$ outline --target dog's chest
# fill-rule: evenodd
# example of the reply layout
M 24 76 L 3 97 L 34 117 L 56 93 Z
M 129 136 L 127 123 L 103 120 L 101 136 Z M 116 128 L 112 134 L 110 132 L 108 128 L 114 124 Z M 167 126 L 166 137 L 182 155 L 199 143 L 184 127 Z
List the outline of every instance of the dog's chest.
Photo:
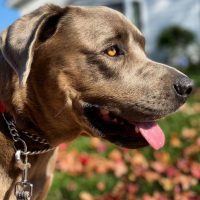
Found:
M 12 187 L 13 181 L 8 175 L 5 170 L 0 163 L 0 199 L 7 199 L 12 200 L 16 199 L 13 194 L 14 194 L 13 190 L 11 189 Z

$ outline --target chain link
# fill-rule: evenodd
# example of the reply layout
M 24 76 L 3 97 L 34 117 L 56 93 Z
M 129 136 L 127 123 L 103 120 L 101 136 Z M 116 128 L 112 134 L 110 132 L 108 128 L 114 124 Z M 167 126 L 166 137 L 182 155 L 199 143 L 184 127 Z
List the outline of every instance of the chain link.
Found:
M 12 120 L 7 120 L 3 112 L 2 114 L 3 118 L 7 125 L 9 130 L 10 134 L 11 135 L 14 142 L 16 144 L 19 143 L 22 143 L 24 148 L 23 153 L 29 155 L 36 155 L 46 153 L 55 149 L 55 147 L 51 147 L 47 140 L 42 138 L 35 134 L 31 134 L 25 131 L 22 131 L 26 137 L 30 138 L 32 140 L 41 144 L 47 145 L 50 147 L 42 149 L 41 150 L 27 151 L 27 147 L 26 143 L 20 136 L 17 129 L 16 128 L 15 122 Z M 17 145 L 15 145 L 16 150 L 17 149 L 16 146 Z

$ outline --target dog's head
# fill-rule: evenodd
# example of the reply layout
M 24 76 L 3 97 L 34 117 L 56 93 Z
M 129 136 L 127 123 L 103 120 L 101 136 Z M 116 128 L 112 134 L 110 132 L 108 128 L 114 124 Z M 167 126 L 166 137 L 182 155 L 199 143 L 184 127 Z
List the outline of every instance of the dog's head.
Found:
M 186 100 L 192 89 L 192 81 L 185 75 L 175 69 L 163 64 L 156 63 L 145 56 L 145 39 L 141 32 L 119 12 L 105 7 L 71 7 L 61 8 L 54 6 L 45 6 L 24 17 L 13 24 L 2 35 L 2 53 L 5 60 L 15 71 L 19 78 L 19 84 L 15 85 L 15 91 L 12 98 L 23 103 L 17 112 L 25 113 L 31 121 L 43 131 L 51 141 L 57 144 L 67 139 L 72 140 L 81 133 L 102 137 L 119 145 L 130 148 L 138 148 L 149 144 L 155 148 L 160 148 L 164 142 L 163 133 L 155 121 L 177 110 Z

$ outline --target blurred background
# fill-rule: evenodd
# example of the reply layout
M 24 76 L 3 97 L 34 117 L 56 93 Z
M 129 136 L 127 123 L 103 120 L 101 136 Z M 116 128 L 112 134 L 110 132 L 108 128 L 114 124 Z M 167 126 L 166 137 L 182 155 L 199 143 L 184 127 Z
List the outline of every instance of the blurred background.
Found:
M 200 0 L 93 0 L 0 0 L 0 32 L 4 29 L 20 16 L 29 12 L 46 3 L 54 3 L 62 6 L 71 5 L 106 5 L 123 13 L 144 33 L 146 40 L 146 51 L 149 57 L 157 61 L 171 65 L 182 71 L 195 80 L 196 86 L 192 96 L 186 104 L 177 112 L 172 116 L 168 117 L 160 122 L 160 124 L 166 134 L 167 140 L 166 146 L 162 150 L 154 151 L 148 147 L 140 150 L 132 150 L 122 149 L 116 146 L 101 140 L 94 138 L 80 138 L 71 144 L 64 144 L 60 145 L 59 153 L 54 181 L 47 200 L 136 200 L 200 200 Z

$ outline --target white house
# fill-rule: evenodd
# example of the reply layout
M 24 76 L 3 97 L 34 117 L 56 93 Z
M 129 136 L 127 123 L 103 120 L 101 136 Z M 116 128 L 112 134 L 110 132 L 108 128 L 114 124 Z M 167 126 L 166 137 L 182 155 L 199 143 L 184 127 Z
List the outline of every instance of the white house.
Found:
M 122 12 L 137 25 L 144 34 L 146 38 L 146 50 L 149 54 L 153 55 L 155 53 L 157 37 L 161 30 L 168 26 L 173 25 L 178 25 L 187 28 L 195 33 L 200 42 L 200 0 L 137 0 L 7 0 L 9 6 L 13 7 L 19 10 L 22 15 L 46 3 L 52 3 L 57 4 L 63 6 L 70 4 L 81 5 L 105 5 L 113 8 L 118 10 Z

